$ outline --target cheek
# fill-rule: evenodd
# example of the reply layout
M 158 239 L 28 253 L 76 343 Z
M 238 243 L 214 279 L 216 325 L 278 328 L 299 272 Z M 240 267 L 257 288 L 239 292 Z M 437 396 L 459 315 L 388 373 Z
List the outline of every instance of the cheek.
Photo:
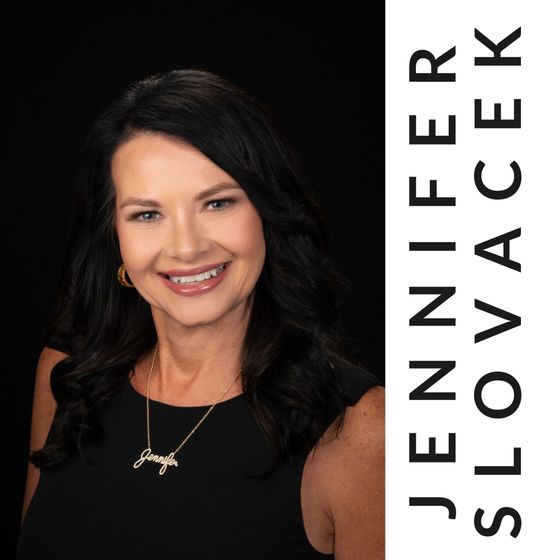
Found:
M 158 243 L 158 236 L 152 232 L 149 235 L 125 222 L 117 223 L 117 231 L 121 255 L 130 270 L 142 266 L 142 263 L 147 262 L 157 249 Z
M 231 243 L 235 243 L 239 254 L 254 258 L 260 256 L 264 256 L 264 238 L 262 224 L 260 217 L 254 208 L 252 211 L 248 212 L 243 216 L 243 220 L 239 222 L 236 228 L 232 229 L 230 237 Z

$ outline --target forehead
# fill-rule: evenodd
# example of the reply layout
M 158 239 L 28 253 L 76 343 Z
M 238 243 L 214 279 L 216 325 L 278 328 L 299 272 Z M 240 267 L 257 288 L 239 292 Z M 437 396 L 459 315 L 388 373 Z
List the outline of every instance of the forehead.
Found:
M 131 191 L 142 191 L 149 190 L 153 193 L 165 189 L 173 188 L 202 189 L 221 181 L 233 180 L 228 174 L 196 148 L 177 139 L 155 134 L 140 134 L 128 140 L 117 148 L 111 162 L 111 172 L 118 196 L 124 196 Z

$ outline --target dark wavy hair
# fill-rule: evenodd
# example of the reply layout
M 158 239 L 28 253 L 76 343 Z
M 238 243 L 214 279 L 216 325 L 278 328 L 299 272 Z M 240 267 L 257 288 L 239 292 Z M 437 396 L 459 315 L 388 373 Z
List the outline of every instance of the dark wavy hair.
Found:
M 96 121 L 86 135 L 72 203 L 71 224 L 55 312 L 43 337 L 45 346 L 61 350 L 68 355 L 52 369 L 50 383 L 58 407 L 44 448 L 32 451 L 29 459 L 36 467 L 50 468 L 78 452 L 85 461 L 84 445 L 98 440 L 103 434 L 95 412 L 125 384 L 134 365 L 154 348 L 157 338 L 149 304 L 135 290 L 122 288 L 116 280 L 116 271 L 122 262 L 114 223 L 115 191 L 111 175 L 111 160 L 118 146 L 136 135 L 144 133 L 168 135 L 195 147 L 238 182 L 255 206 L 262 220 L 266 247 L 264 268 L 251 295 L 253 304 L 242 348 L 243 384 L 249 408 L 273 447 L 273 460 L 267 474 L 286 459 L 291 461 L 304 451 L 310 451 L 331 420 L 338 416 L 337 434 L 343 424 L 346 401 L 334 369 L 350 361 L 340 353 L 341 307 L 350 284 L 329 259 L 329 235 L 322 209 L 301 171 L 301 163 L 268 109 L 243 90 L 222 77 L 200 68 L 158 73 L 129 86 Z

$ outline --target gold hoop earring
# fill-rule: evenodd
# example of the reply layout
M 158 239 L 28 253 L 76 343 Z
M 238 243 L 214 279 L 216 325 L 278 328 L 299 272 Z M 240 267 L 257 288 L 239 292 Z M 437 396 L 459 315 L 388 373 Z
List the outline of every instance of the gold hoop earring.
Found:
M 133 288 L 134 284 L 129 281 L 126 276 L 126 270 L 124 262 L 120 267 L 119 266 L 117 277 L 118 275 L 118 280 L 121 285 L 129 288 Z

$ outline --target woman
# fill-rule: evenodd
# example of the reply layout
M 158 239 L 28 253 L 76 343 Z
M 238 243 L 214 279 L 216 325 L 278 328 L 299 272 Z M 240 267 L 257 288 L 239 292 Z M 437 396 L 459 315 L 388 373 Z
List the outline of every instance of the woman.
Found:
M 96 122 L 86 137 L 57 312 L 38 362 L 33 411 L 30 462 L 17 558 L 104 558 L 178 555 L 195 559 L 374 559 L 383 558 L 383 390 L 375 376 L 337 354 L 341 294 L 346 285 L 329 265 L 327 232 L 317 204 L 305 190 L 296 158 L 266 109 L 239 88 L 213 73 L 195 69 L 158 74 L 131 85 Z

